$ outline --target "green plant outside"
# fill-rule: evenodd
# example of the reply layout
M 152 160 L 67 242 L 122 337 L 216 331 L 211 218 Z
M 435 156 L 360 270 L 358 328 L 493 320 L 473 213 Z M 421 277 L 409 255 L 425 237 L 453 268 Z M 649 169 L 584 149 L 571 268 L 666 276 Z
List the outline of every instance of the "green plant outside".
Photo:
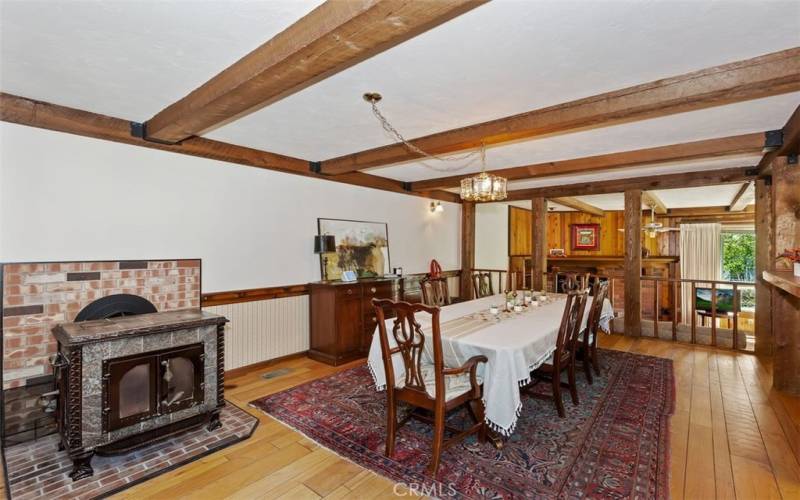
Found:
M 729 232 L 722 234 L 722 271 L 723 279 L 727 281 L 745 281 L 752 282 L 755 277 L 755 234 L 751 232 Z M 741 307 L 755 307 L 755 292 L 754 288 L 740 288 L 740 301 Z

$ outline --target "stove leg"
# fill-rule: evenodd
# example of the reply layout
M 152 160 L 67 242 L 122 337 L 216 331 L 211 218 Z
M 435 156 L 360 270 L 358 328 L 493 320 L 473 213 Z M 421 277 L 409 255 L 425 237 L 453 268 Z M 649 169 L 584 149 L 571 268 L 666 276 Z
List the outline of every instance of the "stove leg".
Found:
M 222 426 L 220 419 L 220 411 L 216 410 L 211 413 L 209 417 L 209 421 L 206 427 L 207 431 L 214 431 Z
M 80 454 L 74 455 L 71 457 L 73 461 L 73 468 L 70 477 L 75 481 L 92 476 L 94 473 L 91 463 L 94 453 L 93 451 L 89 452 L 84 452 Z

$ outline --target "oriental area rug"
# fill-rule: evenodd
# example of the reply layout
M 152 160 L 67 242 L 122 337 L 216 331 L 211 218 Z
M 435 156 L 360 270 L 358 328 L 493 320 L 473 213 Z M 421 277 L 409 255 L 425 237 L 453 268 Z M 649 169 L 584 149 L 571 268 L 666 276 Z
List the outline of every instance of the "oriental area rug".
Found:
M 566 390 L 564 396 L 567 418 L 558 418 L 553 402 L 523 396 L 523 406 L 515 431 L 498 451 L 491 443 L 480 444 L 473 435 L 445 451 L 436 478 L 426 474 L 431 452 L 431 425 L 411 419 L 398 433 L 395 455 L 389 458 L 384 455 L 386 397 L 384 392 L 377 392 L 367 366 L 363 365 L 255 401 L 251 404 L 342 456 L 378 474 L 432 496 L 462 498 L 668 498 L 669 419 L 674 409 L 674 382 L 672 360 L 616 351 L 600 350 L 601 375 L 589 386 L 581 370 L 577 373 L 580 404 L 573 406 Z M 460 427 L 467 417 L 457 410 L 449 418 L 449 424 Z M 537 389 L 544 393 L 548 384 L 538 384 Z

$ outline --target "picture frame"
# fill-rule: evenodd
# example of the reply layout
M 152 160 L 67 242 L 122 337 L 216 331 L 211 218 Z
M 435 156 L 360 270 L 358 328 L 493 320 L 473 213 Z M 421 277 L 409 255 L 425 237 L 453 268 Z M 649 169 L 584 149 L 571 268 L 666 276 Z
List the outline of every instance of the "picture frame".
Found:
M 352 282 L 357 281 L 357 275 L 355 271 L 349 270 L 348 271 L 344 271 L 341 276 L 341 281 L 346 282 Z
M 320 264 L 322 276 L 326 276 L 330 280 L 345 280 L 344 273 L 350 270 L 358 279 L 380 277 L 390 274 L 391 269 L 389 247 L 388 224 L 384 222 L 364 221 L 344 219 L 317 218 L 318 235 L 334 235 L 336 244 L 336 251 L 320 256 Z M 347 276 L 352 278 L 352 273 Z
M 572 250 L 595 250 L 599 249 L 600 241 L 600 224 L 571 224 L 571 242 Z

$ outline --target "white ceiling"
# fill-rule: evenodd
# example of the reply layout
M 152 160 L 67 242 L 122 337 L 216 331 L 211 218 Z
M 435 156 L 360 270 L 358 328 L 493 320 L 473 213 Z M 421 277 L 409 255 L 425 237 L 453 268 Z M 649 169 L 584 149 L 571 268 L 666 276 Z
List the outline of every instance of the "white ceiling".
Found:
M 222 1 L 184 0 L 0 0 L 0 87 L 5 92 L 131 120 L 144 121 L 168 105 L 182 97 L 309 12 L 321 2 L 317 0 Z
M 209 134 L 213 138 L 319 161 L 392 142 L 383 132 L 360 95 L 367 91 L 383 93 L 382 110 L 406 137 L 415 137 L 530 110 L 799 45 L 798 21 L 800 4 L 794 0 L 762 2 L 744 1 L 713 2 L 709 1 L 551 1 L 495 0 L 273 105 Z M 792 110 L 768 120 L 782 126 Z M 680 142 L 667 135 L 655 139 L 662 144 Z M 515 164 L 535 162 L 515 157 Z M 745 109 L 739 117 L 751 115 Z
M 800 92 L 797 92 L 674 115 L 534 139 L 488 149 L 486 154 L 488 170 L 619 152 L 770 130 L 783 127 L 793 111 L 800 103 Z M 442 173 L 441 168 L 459 168 L 464 162 L 442 162 L 431 160 L 423 163 L 415 162 L 394 166 L 369 169 L 370 173 L 403 181 L 411 181 L 480 171 L 480 162 L 476 160 L 461 170 Z
M 209 133 L 211 138 L 317 161 L 393 142 L 385 135 L 360 95 L 368 90 L 383 93 L 382 110 L 405 136 L 413 137 L 483 121 L 800 45 L 800 3 L 795 0 L 751 1 L 594 1 L 495 0 L 251 115 Z M 173 0 L 154 1 L 0 0 L 0 87 L 2 91 L 142 122 L 184 95 L 313 9 L 318 0 L 225 1 Z M 800 92 L 648 120 L 554 136 L 489 149 L 488 168 L 501 168 L 780 128 L 800 102 Z M 513 183 L 518 188 L 754 164 L 753 157 L 675 164 Z M 406 181 L 437 177 L 444 174 L 415 164 L 372 169 L 371 173 Z M 462 173 L 479 169 L 475 163 Z

